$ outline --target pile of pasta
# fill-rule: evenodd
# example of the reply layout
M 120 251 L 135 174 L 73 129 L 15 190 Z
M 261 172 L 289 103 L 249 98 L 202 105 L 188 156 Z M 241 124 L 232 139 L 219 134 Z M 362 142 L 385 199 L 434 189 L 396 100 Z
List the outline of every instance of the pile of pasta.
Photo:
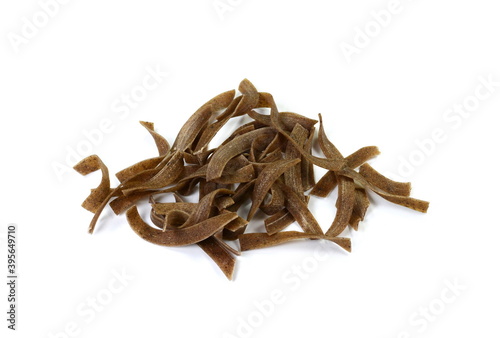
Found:
M 165 246 L 197 245 L 214 260 L 228 279 L 232 279 L 237 256 L 243 251 L 273 246 L 290 241 L 305 239 L 321 239 L 331 241 L 347 251 L 351 250 L 351 239 L 340 236 L 348 226 L 357 230 L 369 207 L 368 190 L 393 203 L 425 213 L 430 203 L 410 197 L 411 183 L 395 182 L 382 175 L 366 162 L 379 154 L 377 147 L 371 146 L 363 147 L 345 158 L 326 136 L 320 114 L 317 134 L 316 129 L 318 121 L 298 114 L 279 111 L 271 94 L 259 91 L 246 79 L 239 84 L 239 96 L 234 89 L 220 94 L 200 107 L 185 123 L 172 144 L 154 130 L 154 123 L 141 122 L 153 138 L 158 150 L 158 156 L 138 162 L 116 173 L 119 185 L 111 189 L 108 168 L 97 155 L 91 155 L 75 165 L 74 169 L 83 175 L 100 170 L 103 177 L 98 187 L 93 189 L 81 206 L 95 214 L 88 229 L 92 234 L 100 215 L 108 203 L 116 215 L 125 213 L 130 226 L 140 237 L 152 243 Z M 327 197 L 337 187 L 336 215 L 325 233 L 308 207 L 310 196 Z M 238 127 L 220 144 L 213 148 L 210 144 L 215 135 L 232 119 L 247 116 L 252 120 Z M 265 232 L 249 232 L 246 227 L 258 212 L 264 215 Z M 151 225 L 141 218 L 137 205 L 140 200 L 148 200 L 151 208 L 150 215 Z M 328 171 L 316 183 L 314 175 L 314 165 Z M 157 202 L 165 194 L 172 195 L 175 201 L 166 203 Z M 313 156 L 312 149 L 316 141 L 324 156 Z M 295 221 L 303 231 L 285 230 Z M 185 196 L 197 194 L 197 202 L 185 202 Z M 228 241 L 239 241 L 239 245 L 229 245 Z

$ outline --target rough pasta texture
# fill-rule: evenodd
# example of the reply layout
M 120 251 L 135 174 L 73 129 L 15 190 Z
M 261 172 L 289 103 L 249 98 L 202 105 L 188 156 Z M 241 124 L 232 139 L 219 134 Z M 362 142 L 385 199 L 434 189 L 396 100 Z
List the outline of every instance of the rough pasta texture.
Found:
M 241 253 L 226 242 L 237 240 L 242 251 L 273 246 L 283 243 L 301 239 L 329 240 L 350 253 L 351 243 L 349 238 L 339 237 L 349 225 L 355 230 L 364 218 L 369 205 L 368 190 L 391 202 L 425 213 L 430 203 L 409 197 L 410 183 L 395 182 L 385 177 L 365 162 L 380 154 L 375 146 L 364 147 L 345 158 L 326 136 L 320 114 L 317 139 L 315 133 L 317 121 L 295 113 L 279 112 L 272 95 L 259 91 L 246 79 L 239 84 L 239 97 L 233 89 L 218 95 L 201 106 L 185 123 L 171 146 L 166 138 L 156 132 L 152 122 L 141 122 L 155 142 L 160 156 L 143 160 L 116 173 L 120 184 L 111 189 L 108 169 L 97 155 L 88 156 L 73 168 L 83 176 L 98 170 L 102 172 L 102 181 L 84 201 L 82 206 L 94 214 L 88 232 L 93 233 L 100 214 L 108 203 L 117 215 L 125 212 L 132 231 L 151 243 L 166 246 L 198 245 L 219 267 L 228 279 L 232 279 L 237 255 Z M 337 213 L 325 233 L 307 206 L 311 195 L 326 197 L 338 186 Z M 252 120 L 238 127 L 226 140 L 216 147 L 211 147 L 210 141 L 230 119 L 242 117 Z M 253 233 L 247 231 L 248 224 L 259 211 L 267 217 L 263 220 L 267 232 Z M 141 218 L 136 204 L 143 199 L 149 200 L 151 207 L 150 215 L 152 227 Z M 317 183 L 314 178 L 314 165 L 329 170 Z M 172 194 L 176 202 L 157 203 L 157 196 Z M 185 202 L 182 196 L 198 193 L 198 203 Z M 313 156 L 311 150 L 316 141 L 325 157 Z M 295 221 L 303 231 L 283 231 Z M 243 215 L 244 205 L 251 203 L 248 213 Z

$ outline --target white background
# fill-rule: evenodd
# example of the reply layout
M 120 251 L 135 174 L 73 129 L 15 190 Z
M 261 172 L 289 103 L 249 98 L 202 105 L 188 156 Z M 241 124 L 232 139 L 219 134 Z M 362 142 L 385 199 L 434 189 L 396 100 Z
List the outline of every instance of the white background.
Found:
M 375 23 L 372 13 L 388 9 L 390 1 L 277 1 L 249 0 L 226 2 L 231 9 L 219 16 L 211 1 L 68 1 L 42 27 L 16 47 L 10 40 L 23 34 L 23 26 L 42 10 L 37 0 L 3 1 L 0 6 L 0 95 L 2 164 L 0 168 L 2 185 L 0 223 L 4 233 L 8 223 L 18 223 L 19 276 L 18 331 L 6 330 L 7 290 L 3 281 L 0 308 L 2 337 L 69 337 L 143 336 L 148 337 L 385 337 L 497 337 L 500 298 L 498 268 L 500 230 L 497 214 L 500 87 L 496 83 L 487 99 L 477 100 L 478 107 L 465 118 L 452 111 L 455 104 L 473 103 L 476 89 L 484 79 L 500 82 L 499 9 L 494 1 L 401 1 L 385 28 Z M 228 282 L 216 266 L 198 247 L 166 248 L 149 244 L 135 235 L 122 216 L 116 217 L 107 208 L 92 237 L 86 230 L 92 215 L 79 205 L 101 178 L 98 173 L 84 177 L 63 169 L 69 152 L 86 140 L 84 133 L 96 129 L 103 120 L 112 121 L 112 129 L 90 149 L 101 157 L 112 173 L 156 153 L 155 145 L 138 120 L 152 121 L 170 143 L 187 117 L 212 96 L 235 87 L 246 76 L 259 89 L 273 94 L 281 111 L 293 111 L 314 118 L 322 112 L 329 137 L 346 156 L 362 146 L 377 145 L 382 153 L 370 163 L 381 172 L 413 182 L 412 196 L 431 201 L 428 214 L 419 214 L 370 195 L 372 205 L 358 232 L 345 232 L 353 240 L 353 253 L 347 254 L 330 245 L 324 261 L 313 255 L 320 242 L 306 241 L 244 253 L 239 259 L 234 281 Z M 143 81 L 149 67 L 170 72 L 126 117 L 111 107 Z M 324 201 L 313 197 L 310 205 L 325 230 L 334 217 L 336 191 Z M 431 137 L 436 128 L 442 131 L 444 140 L 422 156 L 416 143 Z M 133 276 L 107 301 L 109 283 L 116 287 L 114 272 Z M 254 303 L 267 304 L 275 292 L 282 294 L 281 303 L 260 311 Z M 86 302 L 94 296 L 106 301 L 97 313 Z M 348 60 L 341 49 L 347 43 L 359 49 Z M 6 245 L 2 236 L 0 260 L 5 277 Z M 360 32 L 372 28 L 367 46 L 360 45 Z M 411 159 L 414 163 L 411 173 L 400 164 Z M 308 271 L 300 277 L 293 272 L 297 266 Z M 424 320 L 419 311 L 430 308 L 430 317 Z M 450 290 L 449 283 L 460 285 L 458 290 Z

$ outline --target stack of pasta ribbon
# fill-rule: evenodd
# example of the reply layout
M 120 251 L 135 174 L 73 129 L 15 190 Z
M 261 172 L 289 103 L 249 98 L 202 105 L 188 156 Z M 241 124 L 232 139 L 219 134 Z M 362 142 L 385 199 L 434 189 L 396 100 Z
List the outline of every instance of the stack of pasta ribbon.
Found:
M 97 155 L 88 156 L 73 168 L 83 176 L 101 169 L 102 179 L 97 189 L 93 189 L 81 206 L 94 213 L 88 232 L 93 233 L 100 214 L 108 203 L 117 215 L 125 212 L 131 228 L 142 238 L 155 244 L 169 246 L 197 245 L 213 259 L 227 277 L 231 280 L 239 251 L 226 242 L 238 240 L 241 251 L 272 246 L 298 239 L 324 239 L 335 243 L 347 251 L 351 249 L 350 238 L 338 237 L 349 226 L 356 230 L 363 219 L 369 205 L 367 189 L 391 202 L 422 212 L 427 212 L 428 202 L 409 197 L 411 184 L 392 181 L 382 175 L 365 162 L 380 154 L 375 146 L 363 147 L 345 158 L 327 137 L 320 114 L 317 138 L 315 131 L 317 121 L 295 113 L 279 112 L 271 94 L 259 91 L 246 79 L 239 84 L 239 96 L 234 89 L 218 95 L 199 108 L 185 123 L 171 146 L 167 140 L 155 131 L 152 122 L 140 122 L 154 138 L 159 155 L 136 163 L 118 172 L 116 176 L 120 182 L 117 187 L 111 189 L 108 169 Z M 328 230 L 324 232 L 307 206 L 311 195 L 326 197 L 337 187 L 338 194 L 336 205 L 336 214 Z M 210 141 L 229 120 L 245 116 L 251 117 L 251 121 L 240 126 L 224 141 L 216 147 L 210 147 Z M 268 217 L 263 220 L 266 232 L 247 232 L 247 225 L 259 210 Z M 142 220 L 136 204 L 143 199 L 150 200 L 152 226 Z M 317 183 L 314 178 L 314 165 L 328 170 Z M 158 203 L 158 195 L 172 194 L 176 202 Z M 317 141 L 324 157 L 312 155 L 312 146 Z M 197 203 L 185 202 L 184 197 L 198 192 Z M 303 231 L 286 231 L 287 227 L 296 221 Z

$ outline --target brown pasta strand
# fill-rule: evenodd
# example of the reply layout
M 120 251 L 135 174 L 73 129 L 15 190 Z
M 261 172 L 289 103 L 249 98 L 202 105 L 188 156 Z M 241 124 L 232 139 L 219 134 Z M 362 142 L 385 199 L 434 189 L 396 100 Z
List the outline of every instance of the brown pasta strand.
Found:
M 244 234 L 240 236 L 240 242 L 241 250 L 245 251 L 273 246 L 285 243 L 290 241 L 302 239 L 325 239 L 333 242 L 339 245 L 340 247 L 349 252 L 351 251 L 351 242 L 349 238 L 328 236 L 318 234 L 314 234 L 291 231 L 280 232 L 273 235 L 269 235 L 262 233 L 254 233 Z

